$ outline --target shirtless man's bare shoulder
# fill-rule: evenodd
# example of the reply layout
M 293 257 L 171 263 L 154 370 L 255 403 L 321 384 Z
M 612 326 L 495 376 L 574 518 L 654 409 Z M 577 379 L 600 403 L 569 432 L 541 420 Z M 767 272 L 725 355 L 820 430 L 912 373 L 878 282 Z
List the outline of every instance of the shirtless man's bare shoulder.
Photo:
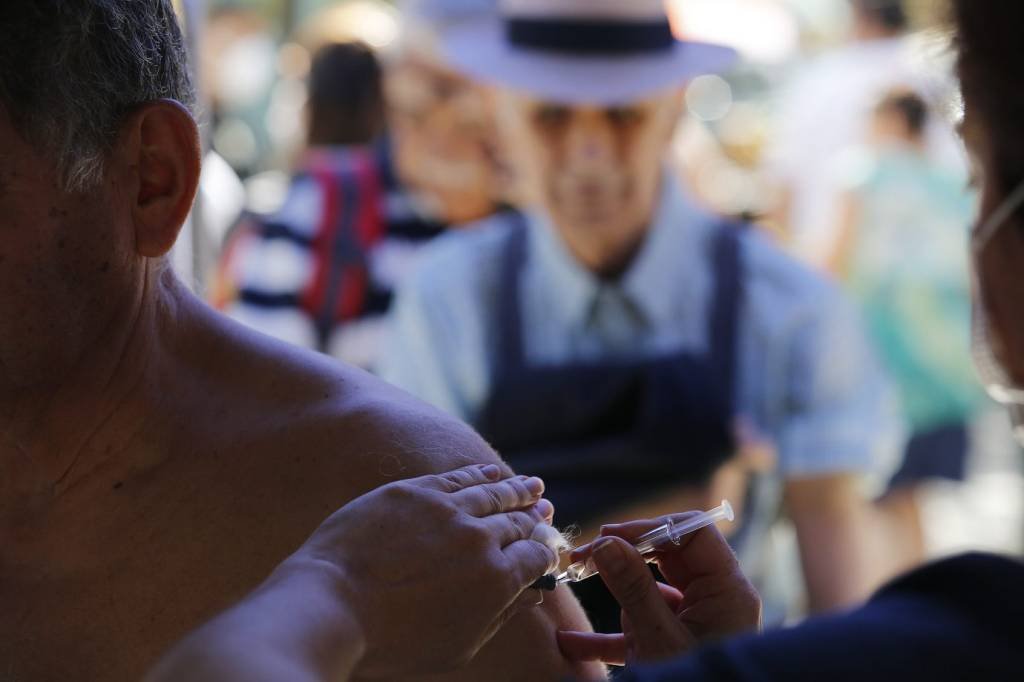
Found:
M 316 523 L 347 500 L 391 480 L 444 471 L 470 463 L 501 461 L 494 451 L 467 425 L 359 370 L 339 365 L 332 360 L 283 346 L 261 337 L 251 337 L 242 342 L 232 341 L 231 348 L 248 347 L 252 349 L 248 377 L 266 376 L 274 387 L 259 398 L 272 403 L 260 412 L 286 414 L 290 423 L 274 426 L 273 446 L 253 448 L 265 460 L 256 468 L 267 476 L 266 487 L 279 490 L 280 500 L 291 506 L 291 511 L 281 509 L 281 525 L 293 528 L 301 540 Z M 554 631 L 574 624 L 586 627 L 586 618 L 568 589 L 547 595 L 543 607 L 520 614 L 498 635 L 469 668 L 450 678 L 472 680 L 557 680 L 576 672 L 593 678 L 600 670 L 571 670 L 555 646 Z
M 137 395 L 144 409 L 127 400 L 121 412 L 144 412 L 143 425 L 129 430 L 121 457 L 98 460 L 37 517 L 29 514 L 0 532 L 15 539 L 0 554 L 0 600 L 8 607 L 0 618 L 0 654 L 12 679 L 137 679 L 165 648 L 189 630 L 251 591 L 328 516 L 348 501 L 384 483 L 499 458 L 469 427 L 360 371 L 255 334 L 214 313 L 188 295 L 177 292 L 173 326 L 143 364 L 154 369 Z M 572 672 L 556 648 L 554 629 L 587 627 L 585 617 L 567 590 L 548 596 L 543 607 L 518 615 L 457 679 L 561 679 Z

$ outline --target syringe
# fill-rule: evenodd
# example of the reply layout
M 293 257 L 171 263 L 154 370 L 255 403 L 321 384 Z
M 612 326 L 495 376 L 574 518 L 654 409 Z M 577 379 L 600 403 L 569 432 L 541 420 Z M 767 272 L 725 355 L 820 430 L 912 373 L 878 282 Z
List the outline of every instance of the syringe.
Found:
M 720 506 L 686 519 L 674 522 L 670 516 L 666 523 L 642 535 L 634 544 L 637 551 L 651 562 L 656 558 L 655 551 L 668 543 L 679 545 L 682 537 L 721 520 L 734 521 L 733 509 L 727 500 L 723 500 Z M 582 581 L 599 573 L 589 557 L 585 562 L 577 562 L 572 564 L 562 573 L 556 577 L 557 584 Z

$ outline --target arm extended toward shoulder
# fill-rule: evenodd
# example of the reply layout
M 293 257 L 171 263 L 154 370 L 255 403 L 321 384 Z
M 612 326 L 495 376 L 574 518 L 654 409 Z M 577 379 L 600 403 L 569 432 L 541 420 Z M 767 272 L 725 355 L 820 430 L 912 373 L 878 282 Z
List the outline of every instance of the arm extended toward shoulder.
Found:
M 309 453 L 306 464 L 318 472 L 284 488 L 301 494 L 305 519 L 313 509 L 338 509 L 317 530 L 255 593 L 187 638 L 167 656 L 149 679 L 258 679 L 341 680 L 366 676 L 394 678 L 406 673 L 435 674 L 435 679 L 560 680 L 572 675 L 592 679 L 603 676 L 603 669 L 574 668 L 560 653 L 555 637 L 556 629 L 586 629 L 588 623 L 568 589 L 546 596 L 546 604 L 534 609 L 539 592 L 523 588 L 553 566 L 554 553 L 529 539 L 536 524 L 550 518 L 551 508 L 538 504 L 542 490 L 538 481 L 519 476 L 495 482 L 476 481 L 472 489 L 448 490 L 451 475 L 488 471 L 489 477 L 512 473 L 469 427 L 369 378 L 353 374 L 344 398 L 304 424 L 302 450 Z M 317 577 L 325 567 L 329 569 L 328 590 Z M 298 565 L 301 569 L 297 579 L 280 580 Z M 455 674 L 437 675 L 462 664 Z M 374 547 L 373 557 L 358 548 Z M 503 494 L 493 492 L 496 485 L 507 488 Z M 407 655 L 412 647 L 420 658 Z

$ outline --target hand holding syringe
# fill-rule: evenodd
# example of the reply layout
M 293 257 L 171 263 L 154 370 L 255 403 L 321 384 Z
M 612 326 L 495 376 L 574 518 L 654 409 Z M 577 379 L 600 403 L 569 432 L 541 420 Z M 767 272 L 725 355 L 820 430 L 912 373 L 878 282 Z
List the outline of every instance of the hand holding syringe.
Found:
M 681 521 L 673 521 L 670 517 L 666 523 L 642 535 L 634 544 L 635 549 L 650 562 L 656 560 L 656 551 L 669 543 L 678 545 L 684 536 L 722 520 L 732 521 L 735 517 L 729 501 L 723 500 L 720 506 Z M 577 562 L 571 565 L 555 579 L 557 584 L 582 581 L 598 573 L 591 559 L 585 561 Z

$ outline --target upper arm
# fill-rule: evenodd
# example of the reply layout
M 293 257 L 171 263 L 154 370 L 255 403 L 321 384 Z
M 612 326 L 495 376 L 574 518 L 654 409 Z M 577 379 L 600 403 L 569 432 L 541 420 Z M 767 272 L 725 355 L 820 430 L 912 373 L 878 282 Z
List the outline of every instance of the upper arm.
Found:
M 604 679 L 604 667 L 600 664 L 571 664 L 560 652 L 555 639 L 556 630 L 571 630 L 590 631 L 590 625 L 578 602 L 567 587 L 561 586 L 553 593 L 544 593 L 544 604 L 537 608 L 520 612 L 503 628 L 465 669 L 433 679 L 476 681 L 480 680 L 518 682 L 526 680 L 535 681 L 575 679 L 587 680 Z
M 466 669 L 433 679 L 514 681 L 529 680 L 561 680 L 571 677 L 585 679 L 603 679 L 603 665 L 573 666 L 560 653 L 555 637 L 556 630 L 563 629 L 586 631 L 591 627 L 581 607 L 569 589 L 563 586 L 552 593 L 545 593 L 543 606 L 518 613 L 480 653 Z M 406 399 L 386 403 L 384 408 L 391 413 L 390 422 L 395 423 L 395 410 L 399 410 L 402 418 L 397 428 L 388 428 L 393 441 L 402 441 L 402 478 L 442 472 L 472 463 L 497 462 L 510 471 L 497 454 L 469 426 Z

